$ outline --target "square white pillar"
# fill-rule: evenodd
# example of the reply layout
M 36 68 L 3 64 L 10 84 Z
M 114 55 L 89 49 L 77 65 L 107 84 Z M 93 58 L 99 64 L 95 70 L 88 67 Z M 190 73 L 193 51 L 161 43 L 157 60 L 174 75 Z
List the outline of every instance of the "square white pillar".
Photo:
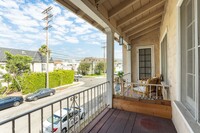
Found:
M 128 82 L 132 82 L 132 77 L 131 79 L 132 75 L 131 72 L 132 74 L 131 69 L 132 71 L 132 65 L 131 61 L 132 63 L 131 58 L 131 50 L 129 50 L 128 52 L 127 50 L 127 55 L 128 63 L 127 61 L 128 73 Z
M 112 108 L 113 94 L 114 84 L 113 86 L 114 76 L 114 35 L 113 31 L 109 28 L 106 29 L 107 39 L 107 55 L 106 53 L 107 59 L 107 81 L 109 81 L 109 83 L 107 85 L 107 103 L 109 106 L 109 108 Z
M 123 60 L 123 71 L 125 75 L 124 74 L 124 79 L 128 82 L 129 82 L 133 81 L 131 79 L 131 50 L 129 50 L 128 51 L 127 46 L 123 46 L 122 48 Z

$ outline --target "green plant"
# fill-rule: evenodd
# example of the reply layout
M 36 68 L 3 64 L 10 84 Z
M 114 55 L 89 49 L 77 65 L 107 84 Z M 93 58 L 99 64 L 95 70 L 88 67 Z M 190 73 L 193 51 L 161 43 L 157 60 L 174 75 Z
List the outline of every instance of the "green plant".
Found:
M 95 74 L 101 75 L 101 74 L 104 70 L 104 63 L 102 62 L 100 62 L 96 64 L 95 69 Z
M 22 93 L 25 94 L 34 92 L 39 89 L 44 88 L 45 88 L 45 73 L 29 73 L 31 74 L 25 73 L 21 79 L 20 78 L 20 83 L 22 87 Z M 73 83 L 74 79 L 74 71 L 70 70 L 57 70 L 53 72 L 51 72 L 49 73 L 49 77 L 50 85 L 49 83 L 50 88 L 52 88 L 68 84 Z
M 6 93 L 7 91 L 8 89 L 9 91 L 9 84 L 12 80 L 12 76 L 8 73 L 6 75 L 5 73 L 2 77 L 4 78 L 4 80 L 7 84 L 6 90 L 3 92 Z
M 119 71 L 117 74 L 117 75 L 119 78 L 123 78 L 124 74 L 124 72 L 123 71 Z
M 81 73 L 83 75 L 87 75 L 90 69 L 90 63 L 81 62 L 78 68 L 78 73 Z
M 18 80 L 18 77 L 22 75 L 24 73 L 30 72 L 30 66 L 29 62 L 30 64 L 32 60 L 32 58 L 28 56 L 18 55 L 14 55 L 8 52 L 5 52 L 7 63 L 6 62 L 6 67 L 5 67 L 7 72 L 9 73 L 10 77 L 12 77 L 12 81 L 16 83 L 17 84 L 19 84 L 14 87 L 15 88 L 22 91 L 21 85 L 20 84 Z M 7 80 L 6 82 L 8 82 Z

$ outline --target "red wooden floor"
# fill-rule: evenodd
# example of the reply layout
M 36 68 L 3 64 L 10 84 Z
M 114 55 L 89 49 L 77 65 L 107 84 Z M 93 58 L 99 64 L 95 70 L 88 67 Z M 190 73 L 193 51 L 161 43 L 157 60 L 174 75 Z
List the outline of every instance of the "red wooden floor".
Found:
M 85 133 L 176 133 L 175 127 L 174 126 L 171 120 L 157 117 L 140 114 L 137 113 L 124 111 L 116 109 L 106 109 L 99 115 L 89 124 L 80 132 Z

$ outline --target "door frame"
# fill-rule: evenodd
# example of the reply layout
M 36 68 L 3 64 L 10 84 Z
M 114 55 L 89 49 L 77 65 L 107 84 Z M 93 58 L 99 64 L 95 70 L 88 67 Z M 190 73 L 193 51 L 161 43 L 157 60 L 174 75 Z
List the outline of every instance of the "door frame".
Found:
M 136 61 L 137 67 L 137 81 L 139 81 L 139 50 L 142 49 L 151 48 L 151 77 L 154 77 L 155 75 L 155 64 L 154 57 L 155 59 L 154 52 L 154 45 L 147 45 L 145 46 L 140 46 L 136 47 L 137 57 Z

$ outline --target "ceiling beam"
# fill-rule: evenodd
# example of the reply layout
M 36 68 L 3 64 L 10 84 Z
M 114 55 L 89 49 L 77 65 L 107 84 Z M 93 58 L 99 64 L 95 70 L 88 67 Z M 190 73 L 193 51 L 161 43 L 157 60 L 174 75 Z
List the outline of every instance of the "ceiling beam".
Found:
M 117 27 L 118 27 L 128 22 L 130 21 L 128 20 L 131 20 L 148 11 L 151 9 L 155 8 L 156 6 L 164 3 L 166 1 L 164 0 L 155 0 L 151 1 L 151 2 L 147 4 L 135 11 L 131 13 L 117 21 Z
M 82 17 L 86 14 L 82 11 L 80 10 L 79 10 L 75 13 L 79 16 Z
M 163 8 L 161 8 L 149 14 L 144 17 L 143 17 L 140 19 L 128 25 L 123 28 L 122 27 L 122 32 L 126 32 L 125 33 L 130 30 L 139 26 L 147 22 L 160 16 L 163 14 Z
M 63 0 L 56 0 L 56 2 L 57 2 L 68 9 L 75 13 L 77 12 L 73 7 Z
M 159 18 L 152 20 L 149 22 L 145 24 L 133 29 L 125 34 L 125 36 L 130 37 L 132 35 L 144 30 L 148 28 L 161 22 L 162 18 L 160 16 Z
M 95 0 L 95 4 L 98 5 L 103 3 L 107 0 Z
M 109 11 L 108 12 L 108 16 L 109 18 L 113 17 L 121 12 L 129 7 L 133 5 L 140 0 L 126 0 L 120 3 Z
M 129 37 L 130 41 L 132 41 L 132 40 L 147 34 L 151 32 L 160 28 L 160 23 L 159 23 L 151 27 L 149 27 L 149 28 L 144 30 Z

